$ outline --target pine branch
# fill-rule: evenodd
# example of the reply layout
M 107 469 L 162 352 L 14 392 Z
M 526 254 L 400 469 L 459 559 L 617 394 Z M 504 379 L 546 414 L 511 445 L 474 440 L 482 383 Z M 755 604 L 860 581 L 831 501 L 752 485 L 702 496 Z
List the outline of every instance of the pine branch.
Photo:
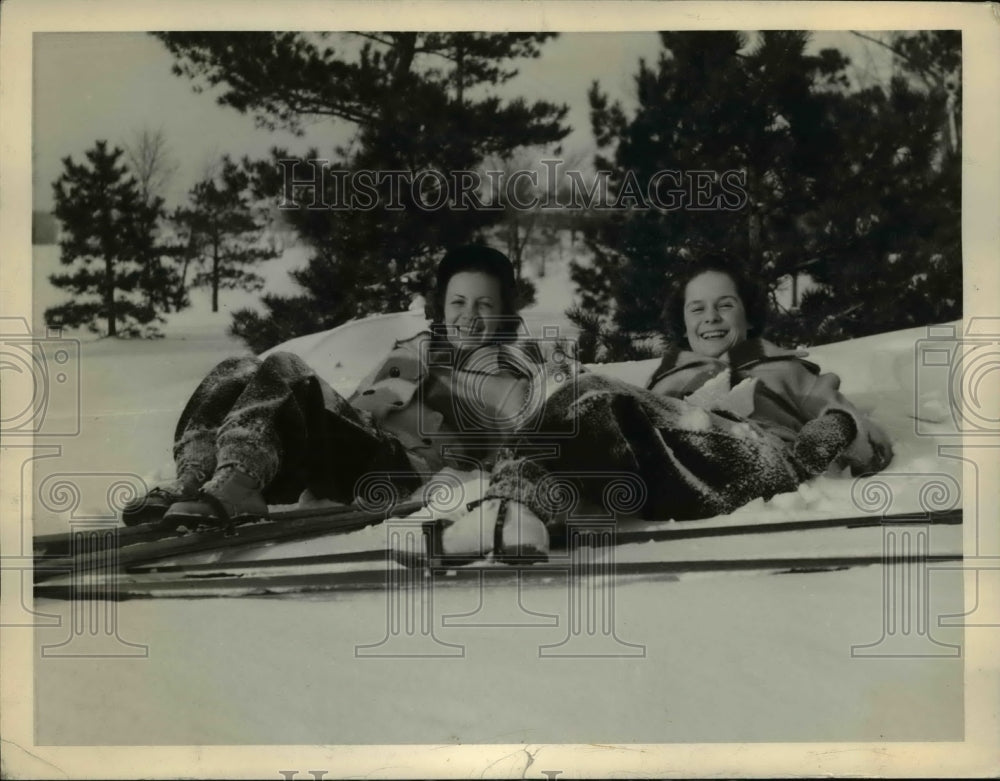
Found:
M 931 71 L 931 75 L 935 77 L 933 81 L 929 79 L 925 70 L 925 66 L 917 61 L 898 47 L 877 38 L 865 34 L 858 31 L 850 30 L 852 34 L 862 39 L 883 47 L 899 58 L 909 63 L 917 74 L 928 88 L 942 87 L 944 79 L 940 74 Z
M 371 40 L 387 47 L 391 47 L 394 45 L 392 41 L 381 37 L 373 33 L 358 31 L 350 31 L 350 34 L 359 37 Z

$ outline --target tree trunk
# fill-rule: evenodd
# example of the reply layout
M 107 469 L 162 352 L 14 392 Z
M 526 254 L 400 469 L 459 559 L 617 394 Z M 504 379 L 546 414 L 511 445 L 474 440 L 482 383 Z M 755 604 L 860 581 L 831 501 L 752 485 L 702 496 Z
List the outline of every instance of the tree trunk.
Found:
M 463 105 L 464 93 L 464 49 L 459 42 L 456 51 L 456 101 L 459 106 Z
M 150 259 L 145 257 L 140 256 L 141 271 L 140 278 L 140 285 L 143 292 L 146 303 L 152 309 L 152 289 L 149 281 L 150 275 L 150 269 L 149 267 Z
M 181 272 L 176 289 L 173 296 L 173 306 L 176 311 L 180 312 L 186 289 L 186 276 L 191 258 L 189 254 L 185 254 Z
M 108 336 L 111 337 L 117 336 L 116 312 L 114 306 L 114 267 L 112 258 L 106 256 L 105 261 L 106 271 L 105 294 L 105 309 L 107 314 L 108 326 Z
M 393 76 L 393 84 L 398 85 L 409 73 L 415 55 L 417 38 L 417 33 L 413 32 L 403 32 L 394 34 L 394 42 L 397 55 Z
M 508 230 L 508 254 L 512 262 L 516 281 L 521 279 L 522 271 L 522 266 L 523 246 L 520 240 L 520 230 L 515 218 L 509 223 Z
M 761 241 L 761 217 L 759 203 L 760 190 L 756 171 L 752 164 L 747 166 L 747 181 L 749 198 L 748 229 L 748 274 L 751 279 L 759 281 L 762 264 Z
M 151 252 L 150 256 L 144 265 L 146 269 L 147 279 L 147 304 L 151 312 L 155 312 L 156 306 L 158 301 L 167 307 L 166 311 L 169 311 L 169 304 L 167 295 L 165 290 L 160 287 L 158 283 L 155 285 L 150 281 L 150 277 L 159 277 L 159 272 L 163 269 L 155 252 Z
M 191 263 L 195 256 L 200 254 L 202 248 L 196 246 L 193 232 L 188 241 L 184 251 L 183 263 L 178 283 L 173 299 L 174 307 L 175 311 L 180 311 L 182 307 L 186 292 L 187 284 L 186 279 L 187 273 Z
M 220 273 L 219 262 L 219 252 L 218 239 L 213 244 L 213 261 L 212 284 L 212 312 L 218 312 L 219 282 Z

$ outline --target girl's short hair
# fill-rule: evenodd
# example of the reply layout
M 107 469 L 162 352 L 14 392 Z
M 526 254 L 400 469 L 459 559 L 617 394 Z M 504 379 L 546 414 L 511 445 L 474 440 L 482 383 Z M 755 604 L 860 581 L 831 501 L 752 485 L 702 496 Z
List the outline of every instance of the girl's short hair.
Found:
M 761 287 L 750 281 L 740 268 L 727 257 L 720 255 L 706 255 L 695 261 L 684 266 L 682 272 L 675 277 L 665 304 L 663 317 L 665 334 L 671 342 L 681 345 L 687 343 L 684 309 L 685 290 L 689 282 L 707 272 L 723 273 L 731 279 L 744 308 L 748 325 L 747 338 L 762 337 L 766 324 L 767 306 Z
M 465 272 L 479 272 L 491 276 L 499 282 L 501 299 L 499 315 L 502 319 L 497 332 L 497 337 L 509 338 L 517 335 L 520 329 L 521 321 L 518 315 L 517 287 L 512 263 L 503 252 L 482 244 L 468 244 L 449 250 L 438 265 L 434 287 L 426 307 L 426 314 L 435 332 L 442 331 L 444 323 L 445 298 L 449 281 L 455 274 Z

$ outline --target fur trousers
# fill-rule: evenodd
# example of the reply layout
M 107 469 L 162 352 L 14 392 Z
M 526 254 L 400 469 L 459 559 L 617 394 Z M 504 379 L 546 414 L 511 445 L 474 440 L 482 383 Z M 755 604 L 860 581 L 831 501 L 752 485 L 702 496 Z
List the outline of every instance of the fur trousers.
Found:
M 790 456 L 786 444 L 757 425 L 731 413 L 708 410 L 679 399 L 664 396 L 592 373 L 579 374 L 576 382 L 556 391 L 548 400 L 537 430 L 523 434 L 516 446 L 503 454 L 492 470 L 486 496 L 521 501 L 552 528 L 573 519 L 640 517 L 652 520 L 690 520 L 728 513 L 754 499 L 794 490 L 805 476 Z
M 351 502 L 360 479 L 374 472 L 392 474 L 400 483 L 400 493 L 409 493 L 423 482 L 414 470 L 402 444 L 394 436 L 381 430 L 368 414 L 355 410 L 294 354 L 279 352 L 265 358 L 241 357 L 223 360 L 204 378 L 187 403 L 176 425 L 173 450 L 177 472 L 197 473 L 204 482 L 219 467 L 234 465 L 257 479 L 269 504 L 294 503 L 306 488 L 316 497 Z

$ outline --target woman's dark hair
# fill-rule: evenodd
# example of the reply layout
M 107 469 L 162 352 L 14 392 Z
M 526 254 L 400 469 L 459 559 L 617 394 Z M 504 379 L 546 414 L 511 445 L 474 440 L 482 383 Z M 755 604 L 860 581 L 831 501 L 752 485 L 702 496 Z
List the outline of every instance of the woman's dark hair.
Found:
M 483 244 L 470 244 L 450 249 L 438 265 L 434 287 L 426 307 L 426 315 L 432 323 L 432 332 L 441 337 L 444 333 L 445 298 L 449 281 L 456 274 L 464 272 L 479 272 L 489 275 L 498 281 L 500 288 L 500 311 L 497 315 L 502 318 L 495 337 L 502 339 L 517 337 L 522 322 L 518 314 L 517 289 L 512 263 L 504 253 Z
M 732 280 L 745 310 L 748 329 L 747 338 L 762 337 L 766 324 L 767 305 L 761 289 L 747 278 L 740 268 L 727 258 L 720 255 L 708 255 L 684 266 L 682 271 L 674 279 L 664 307 L 664 331 L 669 340 L 678 345 L 685 345 L 687 341 L 684 313 L 685 290 L 689 282 L 707 272 L 715 272 L 724 274 Z

